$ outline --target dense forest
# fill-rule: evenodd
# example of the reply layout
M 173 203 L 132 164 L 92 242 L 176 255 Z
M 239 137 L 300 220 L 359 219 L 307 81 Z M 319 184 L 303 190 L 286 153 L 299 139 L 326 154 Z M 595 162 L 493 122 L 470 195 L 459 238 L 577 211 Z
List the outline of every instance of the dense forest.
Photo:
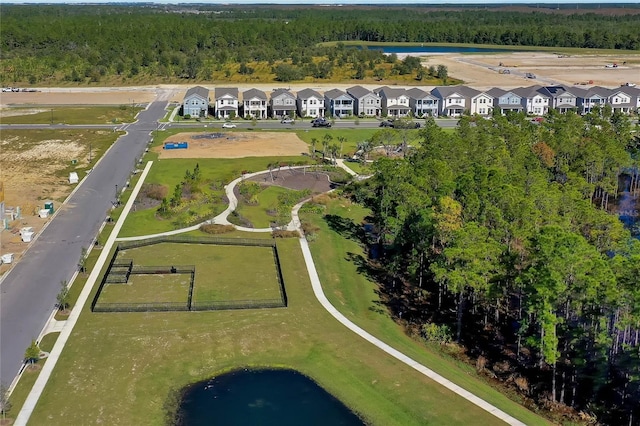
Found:
M 72 82 L 98 82 L 107 76 L 199 79 L 211 81 L 216 71 L 252 73 L 256 64 L 263 63 L 271 67 L 287 64 L 290 78 L 309 76 L 326 79 L 332 67 L 351 63 L 355 79 L 367 68 L 374 69 L 381 60 L 379 52 L 353 50 L 347 55 L 331 47 L 323 47 L 318 44 L 326 41 L 475 43 L 513 46 L 539 46 L 604 48 L 640 50 L 640 14 L 605 16 L 592 13 L 560 14 L 482 10 L 440 11 L 422 7 L 366 8 L 321 7 L 133 6 L 100 5 L 78 6 L 40 5 L 36 6 L 1 4 L 2 23 L 0 30 L 0 82 L 24 81 L 32 84 L 63 79 Z
M 561 413 L 567 406 L 596 417 L 600 423 L 620 425 L 640 424 L 640 250 L 639 229 L 618 219 L 620 199 L 640 195 L 640 139 L 632 137 L 629 119 L 606 110 L 585 115 L 550 113 L 542 125 L 534 125 L 522 115 L 486 119 L 462 118 L 455 134 L 448 133 L 431 122 L 421 132 L 421 143 L 404 158 L 383 158 L 376 161 L 374 176 L 351 190 L 352 197 L 370 208 L 378 237 L 369 269 L 378 280 L 386 303 L 414 336 L 436 343 L 458 342 L 481 372 L 505 382 L 550 412 Z

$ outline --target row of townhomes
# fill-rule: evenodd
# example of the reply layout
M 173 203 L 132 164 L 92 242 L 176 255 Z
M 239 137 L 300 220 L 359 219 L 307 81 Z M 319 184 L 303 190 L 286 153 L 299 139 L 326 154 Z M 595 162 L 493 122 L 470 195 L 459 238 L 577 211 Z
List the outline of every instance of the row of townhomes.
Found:
M 613 111 L 627 114 L 640 111 L 640 89 L 632 86 L 623 86 L 613 89 L 596 86 L 588 88 L 571 87 L 559 85 L 553 86 L 535 85 L 507 90 L 498 88 L 482 91 L 465 86 L 448 86 L 436 87 L 429 91 L 416 87 L 410 89 L 383 87 L 372 90 L 359 86 L 350 87 L 345 91 L 334 89 L 321 93 L 311 89 L 304 89 L 294 93 L 287 89 L 276 89 L 269 96 L 261 90 L 251 89 L 243 92 L 241 101 L 238 88 L 215 88 L 212 106 L 209 89 L 200 86 L 189 89 L 184 97 L 183 113 L 195 117 L 207 118 L 212 110 L 215 118 L 226 119 L 238 117 L 260 119 L 290 117 L 329 117 L 342 118 L 351 116 L 366 117 L 427 117 L 457 117 L 465 113 L 489 116 L 497 112 L 504 114 L 508 112 L 523 112 L 528 115 L 541 116 L 554 109 L 561 113 L 573 110 L 584 115 L 597 106 L 610 105 Z

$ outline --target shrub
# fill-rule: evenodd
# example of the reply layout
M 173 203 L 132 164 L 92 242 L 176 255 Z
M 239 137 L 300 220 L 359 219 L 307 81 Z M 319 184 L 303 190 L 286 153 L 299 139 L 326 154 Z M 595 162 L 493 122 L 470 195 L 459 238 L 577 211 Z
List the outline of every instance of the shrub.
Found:
M 444 344 L 451 342 L 452 338 L 452 334 L 450 328 L 446 325 L 439 325 L 432 323 L 427 323 L 422 326 L 422 336 L 426 341 L 439 343 Z
M 222 234 L 231 232 L 235 230 L 234 226 L 232 225 L 209 224 L 204 224 L 200 226 L 200 231 L 210 234 Z
M 275 238 L 299 238 L 300 236 L 298 232 L 297 231 L 281 230 L 274 230 L 271 235 Z
M 316 234 L 319 230 L 320 228 L 308 222 L 302 222 L 302 229 L 305 235 L 308 236 Z
M 186 119 L 191 119 L 191 115 L 189 114 L 185 114 L 183 118 Z
M 167 196 L 168 190 L 166 186 L 159 184 L 150 184 L 144 183 L 141 188 L 141 193 L 148 198 L 160 201 Z

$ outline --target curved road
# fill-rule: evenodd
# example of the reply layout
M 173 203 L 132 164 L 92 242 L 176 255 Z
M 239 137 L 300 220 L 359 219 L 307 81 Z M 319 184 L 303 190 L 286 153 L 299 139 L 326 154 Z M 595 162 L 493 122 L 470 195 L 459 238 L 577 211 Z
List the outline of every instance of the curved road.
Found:
M 104 156 L 31 245 L 21 260 L 4 278 L 0 285 L 0 382 L 7 386 L 11 383 L 21 367 L 25 351 L 32 339 L 37 338 L 54 309 L 61 281 L 69 281 L 76 271 L 82 247 L 88 247 L 97 233 L 115 199 L 117 188 L 121 189 L 130 176 L 136 161 L 143 153 L 152 131 L 157 128 L 157 121 L 165 115 L 166 100 L 156 100 L 137 116 L 138 121 L 127 127 L 127 134 L 119 138 Z

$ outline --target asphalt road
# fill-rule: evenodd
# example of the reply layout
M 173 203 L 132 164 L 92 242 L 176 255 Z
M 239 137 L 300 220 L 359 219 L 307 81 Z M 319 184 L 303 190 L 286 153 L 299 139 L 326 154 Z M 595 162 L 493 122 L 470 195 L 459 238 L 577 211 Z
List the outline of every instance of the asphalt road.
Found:
M 88 247 L 104 221 L 115 199 L 116 188 L 121 189 L 130 176 L 135 166 L 135 159 L 141 156 L 150 138 L 149 133 L 157 128 L 157 121 L 164 116 L 167 102 L 159 101 L 150 104 L 149 108 L 139 113 L 137 122 L 127 126 L 127 134 L 119 138 L 84 181 L 32 244 L 24 256 L 7 275 L 0 285 L 0 382 L 8 387 L 21 367 L 25 351 L 32 339 L 37 338 L 54 309 L 61 280 L 69 281 L 77 269 L 82 247 Z

